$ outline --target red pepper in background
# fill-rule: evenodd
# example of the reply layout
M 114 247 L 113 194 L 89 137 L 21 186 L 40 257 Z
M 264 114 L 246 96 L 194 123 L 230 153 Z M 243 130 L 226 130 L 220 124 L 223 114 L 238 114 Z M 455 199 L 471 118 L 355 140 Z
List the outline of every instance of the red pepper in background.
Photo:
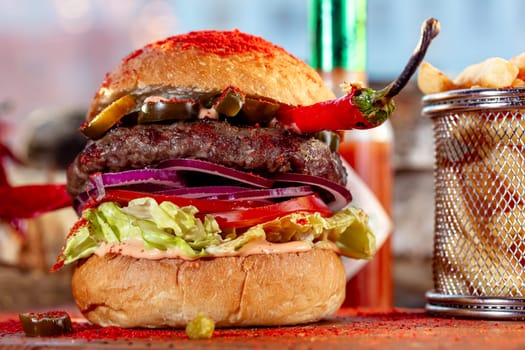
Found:
M 14 186 L 0 186 L 0 220 L 10 221 L 14 219 L 26 219 L 35 217 L 41 214 L 62 208 L 72 206 L 72 201 L 64 184 L 38 184 L 34 185 Z
M 308 106 L 300 106 L 292 108 L 281 108 L 277 113 L 276 117 L 280 124 L 292 131 L 298 133 L 312 133 L 327 130 L 335 131 L 357 129 L 369 129 L 380 125 L 389 118 L 395 108 L 392 98 L 398 94 L 408 82 L 422 61 L 431 42 L 438 34 L 440 30 L 439 21 L 431 17 L 423 23 L 420 40 L 407 64 L 397 79 L 384 88 L 378 91 L 368 88 L 363 88 L 355 84 L 348 84 L 346 95 L 334 100 L 325 101 Z
M 44 213 L 65 207 L 71 206 L 72 201 L 63 184 L 45 184 L 18 186 L 11 186 L 7 174 L 5 167 L 5 160 L 8 159 L 22 165 L 22 163 L 5 144 L 1 143 L 1 136 L 6 126 L 0 123 L 0 220 L 10 224 L 17 233 L 24 234 L 22 220 L 32 218 Z

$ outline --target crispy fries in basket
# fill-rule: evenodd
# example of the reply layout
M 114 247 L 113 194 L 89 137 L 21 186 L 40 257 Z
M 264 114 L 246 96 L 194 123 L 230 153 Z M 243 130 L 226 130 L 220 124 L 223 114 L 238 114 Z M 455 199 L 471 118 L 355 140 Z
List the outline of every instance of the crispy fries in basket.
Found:
M 425 94 L 432 94 L 457 89 L 482 88 L 494 88 L 517 87 L 525 86 L 525 52 L 507 60 L 500 57 L 491 57 L 479 63 L 473 64 L 467 67 L 453 79 L 437 68 L 426 62 L 422 62 L 417 79 L 417 83 L 420 90 Z

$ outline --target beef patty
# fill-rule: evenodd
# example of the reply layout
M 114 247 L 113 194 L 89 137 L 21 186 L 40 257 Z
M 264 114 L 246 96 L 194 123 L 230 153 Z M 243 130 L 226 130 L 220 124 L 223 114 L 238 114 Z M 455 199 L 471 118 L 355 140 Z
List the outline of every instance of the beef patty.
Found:
M 88 144 L 69 167 L 67 175 L 68 192 L 73 196 L 83 192 L 89 175 L 98 172 L 116 172 L 125 170 L 152 167 L 165 160 L 177 158 L 191 158 L 205 160 L 231 167 L 264 175 L 290 172 L 319 176 L 340 184 L 346 184 L 346 174 L 338 154 L 331 151 L 328 145 L 313 137 L 292 134 L 284 129 L 276 128 L 235 126 L 225 122 L 206 120 L 194 122 L 179 122 L 167 125 L 163 124 L 147 124 L 114 128 L 101 138 Z

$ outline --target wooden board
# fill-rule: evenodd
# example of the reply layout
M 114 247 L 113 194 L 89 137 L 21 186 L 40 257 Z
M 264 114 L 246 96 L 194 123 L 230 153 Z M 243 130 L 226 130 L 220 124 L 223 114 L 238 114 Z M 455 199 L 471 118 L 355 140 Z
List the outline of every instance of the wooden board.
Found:
M 343 309 L 333 318 L 317 323 L 291 327 L 228 329 L 216 330 L 212 338 L 204 340 L 189 340 L 183 330 L 127 330 L 114 327 L 102 328 L 89 324 L 80 318 L 74 318 L 74 331 L 71 335 L 54 338 L 32 338 L 24 336 L 16 315 L 0 315 L 0 347 L 9 345 L 24 349 L 34 349 L 44 347 L 66 349 L 150 349 L 154 348 L 193 349 L 199 348 L 216 349 L 345 349 L 353 348 L 366 349 L 454 349 L 525 348 L 525 323 L 517 321 L 496 321 L 431 317 L 423 310 L 394 309 L 386 311 Z

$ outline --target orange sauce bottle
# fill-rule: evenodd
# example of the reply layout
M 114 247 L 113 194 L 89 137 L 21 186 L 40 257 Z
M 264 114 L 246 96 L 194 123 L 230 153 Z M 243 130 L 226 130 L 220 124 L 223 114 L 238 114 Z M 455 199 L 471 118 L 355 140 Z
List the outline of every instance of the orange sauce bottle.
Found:
M 367 135 L 364 139 L 354 138 L 347 131 L 339 149 L 341 155 L 353 168 L 360 177 L 369 187 L 382 205 L 387 214 L 392 215 L 392 169 L 391 165 L 392 145 L 388 138 L 388 130 L 384 130 L 385 134 Z M 374 258 L 370 261 L 353 277 L 347 283 L 345 306 L 355 306 L 385 309 L 392 307 L 393 299 L 393 294 L 391 240 L 391 231 L 386 241 L 378 249 Z

